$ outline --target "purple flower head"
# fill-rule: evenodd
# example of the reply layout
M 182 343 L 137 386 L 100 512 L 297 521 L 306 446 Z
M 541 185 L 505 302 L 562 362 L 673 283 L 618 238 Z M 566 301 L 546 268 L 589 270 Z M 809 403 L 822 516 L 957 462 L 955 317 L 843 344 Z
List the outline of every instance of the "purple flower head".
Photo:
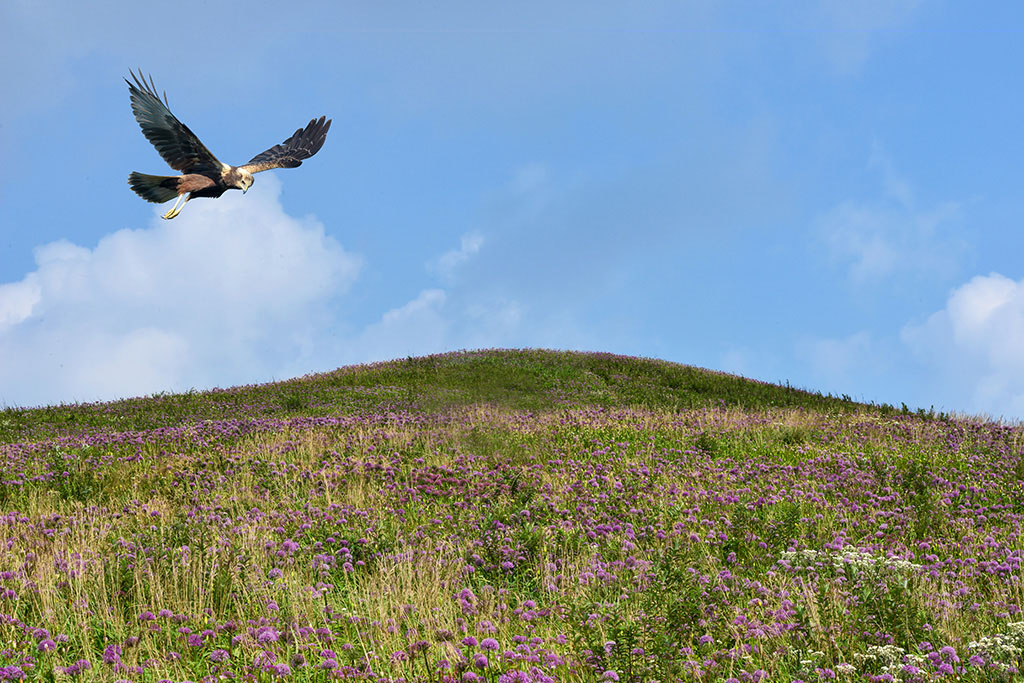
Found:
M 258 631 L 256 639 L 258 643 L 263 643 L 278 642 L 280 633 L 275 629 L 271 627 L 263 627 Z
M 960 660 L 956 653 L 955 649 L 951 646 L 946 645 L 939 650 L 940 654 L 946 659 L 955 663 L 958 663 Z
M 488 651 L 495 651 L 499 649 L 499 645 L 497 641 L 493 638 L 485 638 L 480 644 L 481 648 Z
M 604 672 L 601 676 L 601 680 L 610 681 L 614 683 L 619 681 L 619 677 L 617 673 L 613 670 L 609 670 Z
M 107 664 L 112 665 L 119 664 L 121 661 L 122 648 L 119 646 L 111 644 L 107 646 L 102 656 L 102 661 Z
M 50 639 L 42 640 L 38 645 L 38 649 L 43 652 L 47 652 L 56 649 L 57 645 L 54 641 Z
M 484 669 L 489 665 L 488 659 L 485 654 L 479 653 L 474 656 L 474 665 L 479 668 Z
M 230 656 L 227 650 L 221 649 L 216 649 L 211 652 L 209 656 L 210 660 L 215 663 L 221 663 L 228 660 Z
M 156 619 L 156 616 L 150 611 L 143 611 L 139 616 L 139 620 L 144 622 L 147 621 L 151 621 Z
M 67 676 L 75 677 L 83 671 L 90 669 L 91 667 L 90 663 L 84 659 L 80 659 L 75 663 L 67 667 L 63 667 L 63 671 Z
M 473 636 L 470 635 L 463 638 L 461 642 L 464 646 L 469 647 L 474 647 L 478 645 L 477 639 Z

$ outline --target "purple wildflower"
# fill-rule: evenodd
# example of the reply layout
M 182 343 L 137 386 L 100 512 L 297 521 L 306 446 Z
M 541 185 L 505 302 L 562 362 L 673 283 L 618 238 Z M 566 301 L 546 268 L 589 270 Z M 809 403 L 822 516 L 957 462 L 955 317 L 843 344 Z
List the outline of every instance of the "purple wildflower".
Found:
M 265 627 L 259 631 L 256 638 L 257 642 L 263 644 L 278 641 L 280 635 L 278 631 L 271 627 Z
M 121 647 L 112 644 L 107 646 L 102 656 L 102 661 L 107 664 L 112 665 L 119 664 L 121 661 L 121 657 L 122 651 Z

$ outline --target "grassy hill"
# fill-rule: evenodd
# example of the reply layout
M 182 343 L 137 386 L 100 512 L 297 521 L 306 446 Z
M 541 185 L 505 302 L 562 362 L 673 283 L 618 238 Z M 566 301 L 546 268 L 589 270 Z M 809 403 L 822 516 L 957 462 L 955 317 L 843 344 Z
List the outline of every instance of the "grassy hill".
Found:
M 651 359 L 542 351 L 484 351 L 431 356 L 349 368 L 274 384 L 94 404 L 0 411 L 0 642 L 0 680 L 167 681 L 232 680 L 571 681 L 1018 680 L 1024 648 L 1024 486 L 1021 428 L 894 410 Z
M 271 384 L 244 386 L 221 390 L 164 395 L 106 403 L 66 405 L 36 409 L 8 409 L 0 412 L 0 442 L 106 430 L 144 430 L 218 419 L 248 419 L 261 417 L 346 415 L 369 411 L 442 411 L 481 403 L 509 409 L 542 410 L 589 406 L 681 410 L 719 404 L 747 408 L 788 407 L 830 411 L 851 411 L 865 408 L 846 397 L 841 399 L 675 363 L 607 354 L 559 352 L 539 350 L 494 350 L 453 353 L 341 368 L 334 371 Z M 890 406 L 877 409 L 892 413 Z

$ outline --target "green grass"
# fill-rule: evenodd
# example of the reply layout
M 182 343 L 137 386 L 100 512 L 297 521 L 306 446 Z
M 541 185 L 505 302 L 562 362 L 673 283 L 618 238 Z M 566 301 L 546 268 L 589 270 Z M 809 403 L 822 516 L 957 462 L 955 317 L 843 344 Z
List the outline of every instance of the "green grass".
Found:
M 0 671 L 0 679 L 15 666 L 30 681 L 293 680 L 461 681 L 605 681 L 701 681 L 923 680 L 1012 681 L 1023 664 L 1024 463 L 1021 428 L 871 405 L 651 359 L 545 351 L 480 351 L 409 359 L 348 368 L 273 384 L 94 404 L 0 411 Z M 494 637 L 498 651 L 460 642 Z
M 246 417 L 314 416 L 358 413 L 367 410 L 446 410 L 482 403 L 508 409 L 541 411 L 577 406 L 622 407 L 681 410 L 720 405 L 749 409 L 792 408 L 829 412 L 865 410 L 868 406 L 850 400 L 665 361 L 612 355 L 534 350 L 501 350 L 451 353 L 347 368 L 286 381 L 205 392 L 166 393 L 99 404 L 72 404 L 28 409 L 8 407 L 0 411 L 0 443 L 13 443 L 23 439 L 108 430 L 128 431 L 178 426 L 185 423 Z M 887 415 L 898 412 L 889 405 L 870 407 Z

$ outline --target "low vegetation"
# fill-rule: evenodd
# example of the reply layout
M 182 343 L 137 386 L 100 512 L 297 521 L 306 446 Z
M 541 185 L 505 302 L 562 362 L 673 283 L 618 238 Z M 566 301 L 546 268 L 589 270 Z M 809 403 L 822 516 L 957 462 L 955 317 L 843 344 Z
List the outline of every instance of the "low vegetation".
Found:
M 488 351 L 440 355 L 350 368 L 275 384 L 97 404 L 0 411 L 0 680 L 89 681 L 484 681 L 491 683 L 558 681 L 1015 681 L 1024 662 L 1024 486 L 1021 427 L 864 404 L 664 362 L 608 355 L 525 351 Z

